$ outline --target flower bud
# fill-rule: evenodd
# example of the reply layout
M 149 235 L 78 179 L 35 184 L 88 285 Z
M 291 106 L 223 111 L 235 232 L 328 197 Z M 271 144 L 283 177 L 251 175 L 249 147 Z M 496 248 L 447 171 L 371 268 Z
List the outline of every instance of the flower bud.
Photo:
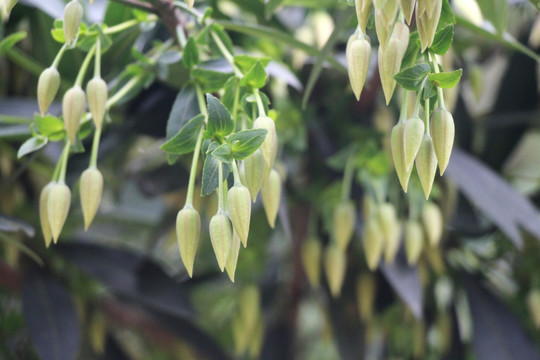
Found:
M 240 248 L 241 240 L 234 228 L 233 229 L 233 236 L 232 245 L 228 259 L 225 267 L 230 279 L 234 284 L 235 280 L 235 274 Z
M 240 238 L 245 248 L 246 247 L 249 233 L 249 229 L 251 212 L 251 202 L 249 190 L 243 184 L 235 184 L 229 191 L 227 200 L 229 213 L 234 229 Z
M 401 222 L 397 219 L 394 228 L 394 230 L 391 235 L 391 237 L 385 239 L 384 248 L 384 256 L 386 264 L 392 264 L 394 261 L 401 244 L 402 226 Z
M 363 243 L 366 260 L 369 269 L 373 271 L 377 268 L 381 257 L 384 246 L 384 238 L 376 216 L 373 216 L 366 220 L 364 230 Z
M 244 160 L 244 164 L 245 184 L 249 191 L 253 202 L 256 202 L 257 195 L 260 190 L 263 183 L 265 173 L 266 165 L 264 158 L 260 149 L 257 149 L 253 154 L 249 156 Z
M 396 84 L 394 77 L 400 70 L 402 61 L 408 45 L 409 35 L 408 27 L 402 23 L 398 23 L 395 28 L 386 46 L 379 46 L 379 57 L 378 61 L 379 65 L 379 73 L 387 105 L 388 105 L 393 95 Z
M 219 268 L 223 272 L 231 250 L 233 238 L 231 223 L 228 217 L 223 212 L 219 212 L 211 218 L 209 227 L 212 246 L 218 262 Z
M 75 86 L 65 93 L 63 100 L 63 114 L 65 127 L 69 140 L 74 143 L 79 127 L 80 121 L 85 110 L 86 100 L 85 94 L 81 87 Z
M 430 127 L 433 143 L 439 166 L 440 174 L 443 174 L 449 162 L 454 141 L 455 132 L 454 121 L 451 113 L 445 109 L 439 108 L 432 115 Z
M 527 304 L 534 324 L 537 329 L 540 329 L 540 290 L 536 289 L 532 289 L 527 296 Z
M 304 268 L 308 281 L 313 288 L 318 287 L 320 283 L 320 268 L 321 254 L 322 250 L 320 241 L 314 237 L 309 237 L 302 245 L 301 251 L 302 261 Z
M 371 273 L 362 273 L 359 277 L 357 281 L 357 288 L 356 286 L 357 294 L 358 310 L 360 315 L 360 319 L 365 322 L 371 319 L 373 315 L 375 297 L 376 293 L 376 283 L 374 277 Z
M 48 183 L 42 190 L 40 196 L 39 204 L 39 208 L 40 222 L 45 243 L 46 247 L 50 246 L 52 239 L 51 228 L 49 223 L 48 214 L 48 200 L 51 188 L 54 186 L 54 183 Z
M 391 144 L 392 156 L 396 172 L 398 176 L 399 180 L 404 192 L 407 192 L 408 184 L 411 175 L 411 171 L 408 171 L 405 165 L 405 144 L 404 135 L 405 123 L 399 123 L 393 127 L 391 138 Z
M 440 242 L 443 233 L 444 227 L 444 222 L 442 214 L 440 209 L 435 203 L 431 202 L 427 202 L 424 206 L 422 210 L 422 220 L 429 244 L 432 246 L 437 246 Z
M 261 116 L 256 119 L 254 123 L 253 128 L 258 129 L 266 129 L 267 133 L 266 137 L 260 148 L 264 159 L 268 168 L 273 168 L 273 167 L 277 153 L 277 137 L 274 120 L 267 116 Z
M 176 223 L 176 234 L 181 257 L 185 267 L 190 277 L 193 275 L 193 265 L 199 241 L 201 225 L 201 222 L 199 214 L 193 207 L 188 205 L 178 212 Z
M 72 43 L 76 39 L 79 29 L 83 14 L 83 8 L 79 1 L 75 0 L 71 0 L 65 7 L 64 12 L 64 20 L 63 27 L 65 39 L 68 45 Z
M 60 76 L 57 69 L 53 67 L 49 67 L 42 72 L 39 78 L 38 83 L 37 94 L 40 111 L 41 115 L 45 115 L 50 106 L 54 99 L 58 91 L 60 84 Z
M 324 266 L 327 280 L 330 290 L 332 297 L 337 298 L 341 293 L 342 286 L 344 281 L 346 270 L 346 262 L 347 262 L 345 254 L 336 244 L 331 244 L 326 248 L 325 255 L 325 259 Z
M 54 243 L 56 243 L 61 232 L 69 212 L 71 201 L 71 192 L 64 182 L 56 182 L 58 183 L 53 183 L 49 191 L 47 203 L 47 214 Z
M 402 11 L 406 20 L 409 25 L 411 24 L 412 16 L 414 12 L 415 4 L 416 0 L 402 0 L 400 1 L 401 9 Z
M 357 34 L 354 34 L 350 37 L 356 37 L 348 43 L 346 50 L 346 55 L 349 77 L 352 89 L 357 100 L 359 100 L 367 75 L 370 63 L 371 55 L 371 47 L 367 39 L 359 38 Z
M 86 93 L 88 101 L 88 106 L 93 118 L 95 125 L 97 129 L 101 129 L 102 124 L 106 109 L 106 105 L 108 97 L 108 92 L 107 85 L 105 81 L 99 77 L 95 77 L 87 83 Z
M 280 200 L 281 196 L 281 180 L 276 170 L 272 169 L 268 178 L 261 188 L 261 193 L 263 204 L 267 218 L 269 224 L 271 228 L 274 228 L 276 219 L 278 213 Z
M 313 14 L 312 20 L 315 36 L 315 42 L 318 48 L 321 49 L 325 46 L 327 42 L 334 30 L 335 26 L 334 22 L 332 18 L 326 11 L 321 10 L 317 11 Z
M 186 3 L 190 9 L 194 6 L 195 0 L 185 0 Z
M 394 205 L 390 203 L 382 203 L 377 210 L 377 220 L 384 239 L 384 245 L 385 261 L 388 263 L 392 263 L 399 248 L 400 232 L 400 225 L 398 221 Z
M 353 202 L 351 200 L 346 202 L 342 202 L 336 206 L 334 210 L 333 217 L 333 231 L 334 239 L 336 243 L 342 250 L 346 250 L 349 243 L 354 232 L 355 223 L 356 219 L 356 210 Z
M 422 142 L 416 158 L 416 166 L 417 170 L 420 180 L 426 199 L 428 199 L 431 191 L 435 176 L 437 167 L 437 160 L 431 136 L 427 134 L 425 134 L 422 140 Z
M 422 251 L 424 242 L 422 229 L 420 225 L 417 221 L 409 220 L 406 225 L 405 230 L 405 246 L 406 254 L 409 265 L 413 265 L 417 263 Z
M 358 25 L 362 33 L 366 34 L 366 27 L 369 21 L 369 17 L 370 17 L 373 5 L 371 0 L 355 0 L 355 5 L 358 22 Z
M 439 21 L 442 7 L 442 0 L 417 0 L 416 17 L 417 28 L 421 44 L 422 52 L 432 45 Z
M 87 230 L 96 214 L 101 200 L 103 187 L 103 177 L 100 171 L 95 167 L 91 167 L 82 172 L 80 183 L 80 196 L 85 226 L 85 230 Z
M 375 14 L 375 23 L 377 35 L 379 42 L 383 48 L 386 46 L 389 37 L 393 30 L 399 5 L 397 0 L 374 0 Z
M 404 134 L 405 154 L 405 166 L 408 172 L 412 171 L 413 164 L 419 149 L 422 143 L 423 137 L 425 130 L 425 126 L 422 120 L 418 117 L 413 117 L 405 122 Z

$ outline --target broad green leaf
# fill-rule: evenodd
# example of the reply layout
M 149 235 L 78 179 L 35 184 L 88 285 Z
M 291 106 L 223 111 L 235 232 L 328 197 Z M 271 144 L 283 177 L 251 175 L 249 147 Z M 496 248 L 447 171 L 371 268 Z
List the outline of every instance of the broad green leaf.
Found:
M 26 38 L 27 34 L 23 31 L 15 33 L 14 33 L 8 36 L 1 41 L 0 42 L 0 54 L 2 54 L 6 51 L 10 49 L 16 44 L 20 41 Z
M 454 25 L 447 25 L 447 26 L 437 31 L 435 35 L 433 43 L 430 48 L 432 52 L 440 55 L 444 55 L 448 50 L 452 44 L 454 35 Z
M 266 84 L 267 78 L 265 70 L 261 62 L 257 61 L 246 75 L 241 81 L 240 84 L 243 86 L 247 86 L 254 89 L 258 89 L 263 87 Z
M 19 159 L 26 155 L 30 153 L 38 150 L 42 148 L 46 145 L 48 141 L 46 137 L 42 137 L 40 136 L 38 137 L 34 137 L 30 138 L 23 143 L 19 149 L 17 154 L 17 158 Z
M 206 196 L 212 193 L 218 188 L 219 184 L 219 166 L 221 162 L 209 153 L 206 157 L 203 169 L 201 184 L 201 195 Z M 227 178 L 230 172 L 230 167 L 226 164 L 222 164 L 223 168 L 223 179 Z
M 252 67 L 258 62 L 262 64 L 265 69 L 267 65 L 268 65 L 271 59 L 266 57 L 257 57 L 241 54 L 243 55 L 238 55 L 234 56 L 234 61 L 238 68 L 244 73 L 245 73 L 249 72 Z
M 420 54 L 421 46 L 418 33 L 417 31 L 413 31 L 410 35 L 408 46 L 402 61 L 401 68 L 402 70 L 411 67 L 415 64 L 417 60 L 418 54 Z
M 206 95 L 208 110 L 208 121 L 206 133 L 207 139 L 216 135 L 221 136 L 225 136 L 230 134 L 234 129 L 234 123 L 232 119 L 230 114 L 225 107 L 217 98 L 210 94 Z
M 427 81 L 423 89 L 423 98 L 424 100 L 434 98 L 437 96 L 437 88 L 435 84 L 430 81 Z M 431 102 L 430 107 L 432 107 L 433 103 L 432 104 Z
M 64 122 L 60 119 L 54 116 L 50 115 L 41 116 L 39 115 L 35 115 L 34 119 L 37 130 L 42 136 L 48 137 L 53 134 L 60 132 L 64 129 Z
M 451 88 L 455 87 L 458 83 L 462 75 L 462 68 L 451 72 L 431 73 L 428 77 L 429 80 L 434 83 L 435 86 L 442 88 Z
M 439 30 L 447 26 L 448 25 L 453 25 L 457 22 L 456 21 L 454 14 L 449 4 L 448 0 L 443 0 L 440 18 L 437 28 L 437 30 Z
M 233 160 L 232 154 L 232 150 L 230 145 L 226 143 L 224 143 L 212 151 L 211 155 L 213 156 L 220 161 L 224 163 L 231 163 Z
M 223 88 L 228 79 L 231 77 L 231 73 L 224 73 L 205 69 L 197 68 L 191 70 L 191 74 L 197 81 L 202 87 L 204 92 L 216 92 Z
M 231 77 L 227 82 L 224 87 L 224 92 L 222 98 L 222 102 L 224 106 L 228 109 L 231 114 L 234 112 L 235 102 L 237 107 L 237 112 L 240 108 L 240 101 L 246 92 L 246 88 L 239 88 L 239 80 L 235 77 Z
M 168 119 L 166 133 L 166 139 L 169 140 L 179 132 L 189 120 L 196 116 L 200 111 L 196 92 L 193 86 L 187 84 L 179 93 L 176 98 Z M 168 163 L 171 165 L 178 159 L 178 155 L 167 154 Z
M 186 68 L 191 68 L 195 65 L 199 64 L 200 61 L 198 48 L 194 38 L 190 37 L 187 42 L 185 47 L 184 48 L 182 58 L 182 62 Z
M 200 114 L 191 119 L 180 131 L 180 132 L 160 147 L 163 150 L 169 153 L 178 155 L 185 154 L 192 152 L 195 148 L 199 132 L 204 122 L 205 116 Z
M 420 87 L 424 79 L 431 71 L 431 67 L 427 64 L 418 64 L 412 67 L 406 69 L 394 75 L 394 79 L 404 88 L 408 90 L 417 91 Z
M 237 160 L 242 160 L 246 158 L 258 149 L 264 141 L 266 137 L 267 133 L 267 129 L 251 129 L 238 132 L 230 136 L 227 140 L 231 146 L 232 150 L 232 156 Z

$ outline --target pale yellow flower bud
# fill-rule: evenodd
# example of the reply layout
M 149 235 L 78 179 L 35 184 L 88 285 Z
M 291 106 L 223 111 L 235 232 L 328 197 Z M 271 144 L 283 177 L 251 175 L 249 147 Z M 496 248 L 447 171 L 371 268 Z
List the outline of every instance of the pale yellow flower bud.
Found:
M 377 268 L 383 252 L 384 246 L 384 240 L 383 234 L 376 216 L 372 216 L 366 220 L 364 230 L 363 243 L 366 260 L 369 269 L 373 271 Z
M 80 197 L 85 225 L 85 229 L 87 230 L 94 218 L 98 210 L 102 195 L 103 187 L 103 177 L 100 171 L 96 167 L 91 167 L 82 172 L 80 183 Z
M 268 168 L 273 168 L 277 153 L 278 142 L 277 137 L 274 120 L 267 116 L 259 116 L 255 121 L 252 128 L 259 129 L 266 129 L 267 133 L 266 137 L 263 143 L 260 148 L 262 154 Z
M 219 212 L 212 217 L 209 228 L 212 246 L 217 259 L 220 270 L 224 271 L 232 246 L 233 236 L 231 223 L 225 212 Z
M 407 192 L 408 184 L 411 175 L 411 171 L 408 171 L 405 165 L 405 144 L 404 131 L 405 127 L 404 123 L 399 123 L 393 127 L 391 138 L 391 144 L 392 156 L 396 172 L 398 176 L 399 180 L 404 192 Z
M 426 199 L 428 199 L 431 191 L 435 176 L 437 167 L 437 160 L 434 148 L 432 139 L 430 135 L 426 134 L 423 138 L 421 145 L 416 158 L 416 166 L 417 170 L 420 180 Z
M 409 220 L 406 225 L 405 230 L 405 246 L 406 254 L 409 265 L 417 264 L 423 248 L 424 239 L 421 225 L 416 221 Z
M 440 174 L 442 175 L 446 169 L 450 159 L 454 141 L 455 132 L 454 121 L 451 113 L 444 109 L 438 109 L 433 113 L 430 124 L 433 143 L 439 166 Z
M 65 93 L 63 100 L 63 114 L 65 127 L 69 140 L 74 143 L 79 127 L 80 121 L 85 110 L 86 100 L 85 94 L 80 86 L 74 86 Z
M 354 232 L 355 223 L 356 219 L 356 210 L 353 201 L 348 201 L 339 203 L 334 210 L 333 217 L 333 231 L 334 239 L 336 243 L 340 248 L 340 249 L 345 250 L 350 242 L 351 239 Z
M 420 147 L 422 143 L 423 137 L 425 130 L 425 126 L 423 121 L 418 117 L 413 117 L 405 122 L 404 134 L 405 154 L 405 166 L 408 172 L 412 171 L 413 164 Z
M 253 154 L 247 157 L 244 161 L 244 166 L 245 184 L 249 191 L 252 201 L 255 202 L 264 180 L 266 165 L 264 158 L 260 149 L 257 149 Z
M 272 169 L 268 178 L 261 188 L 261 195 L 263 203 L 268 222 L 270 227 L 274 228 L 276 219 L 278 214 L 279 206 L 281 195 L 281 180 L 279 175 L 276 170 Z
M 231 281 L 234 283 L 235 281 L 235 273 L 237 266 L 238 258 L 241 244 L 241 240 L 234 228 L 233 230 L 233 238 L 232 245 L 228 259 L 225 268 Z
M 371 58 L 371 47 L 369 43 L 366 39 L 360 38 L 356 33 L 351 36 L 352 40 L 348 42 L 346 50 L 346 55 L 348 71 L 351 86 L 357 100 L 359 101 L 368 72 Z
M 345 254 L 336 244 L 330 244 L 326 249 L 325 253 L 324 266 L 327 280 L 330 290 L 332 297 L 336 298 L 340 296 L 342 287 L 344 280 L 346 272 L 346 262 L 347 262 Z
M 58 91 L 60 84 L 60 76 L 57 69 L 53 67 L 49 67 L 42 72 L 39 78 L 38 83 L 37 94 L 40 111 L 41 115 L 45 115 L 50 106 L 54 99 Z
M 234 229 L 240 238 L 245 248 L 248 240 L 251 212 L 251 200 L 249 191 L 243 184 L 235 184 L 229 191 L 227 200 L 229 213 Z
M 322 250 L 320 241 L 316 238 L 310 236 L 302 245 L 301 251 L 302 261 L 304 268 L 308 281 L 312 287 L 318 287 L 320 283 L 320 276 L 321 256 Z
M 47 203 L 47 213 L 51 231 L 54 243 L 56 243 L 66 220 L 71 204 L 71 192 L 64 182 L 56 182 L 58 183 L 53 183 L 49 191 Z
M 80 2 L 76 0 L 72 0 L 65 6 L 64 13 L 64 19 L 63 28 L 66 41 L 68 45 L 72 43 L 76 38 L 78 33 L 84 10 Z
M 443 234 L 444 228 L 444 223 L 443 216 L 439 207 L 435 203 L 431 202 L 427 202 L 424 206 L 422 210 L 422 220 L 429 244 L 432 246 L 436 246 L 439 244 Z
M 88 106 L 93 118 L 95 125 L 97 129 L 101 129 L 103 120 L 106 110 L 106 105 L 108 97 L 108 92 L 107 85 L 104 80 L 99 77 L 95 77 L 87 83 L 86 93 L 88 101 Z
M 39 208 L 40 222 L 45 243 L 46 247 L 49 247 L 52 241 L 52 237 L 51 228 L 49 223 L 48 212 L 48 202 L 49 194 L 51 189 L 54 185 L 54 183 L 48 183 L 42 190 L 40 196 L 39 204 Z
M 199 214 L 192 206 L 187 206 L 178 212 L 176 223 L 176 235 L 181 257 L 189 276 L 192 277 L 194 261 L 199 241 L 200 236 L 201 222 Z

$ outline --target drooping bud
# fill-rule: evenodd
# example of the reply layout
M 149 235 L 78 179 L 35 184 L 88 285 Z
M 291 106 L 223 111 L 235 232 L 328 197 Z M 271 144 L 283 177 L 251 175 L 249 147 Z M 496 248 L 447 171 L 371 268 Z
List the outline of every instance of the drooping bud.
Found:
M 377 219 L 384 238 L 384 251 L 386 263 L 392 263 L 399 248 L 400 238 L 400 226 L 394 205 L 390 203 L 384 203 L 378 206 Z
M 379 57 L 378 61 L 379 65 L 379 73 L 387 105 L 389 104 L 394 92 L 396 84 L 394 77 L 400 70 L 402 61 L 408 45 L 409 33 L 408 27 L 402 23 L 397 23 L 386 47 L 380 46 L 379 49 Z
M 417 28 L 421 44 L 422 52 L 432 45 L 439 21 L 442 7 L 442 0 L 418 0 L 416 7 L 416 18 Z
M 388 41 L 389 37 L 392 33 L 399 5 L 397 0 L 374 0 L 375 14 L 375 24 L 377 35 L 379 42 L 384 49 Z
M 405 144 L 404 131 L 405 127 L 404 123 L 399 123 L 393 127 L 391 138 L 391 144 L 392 156 L 396 172 L 399 180 L 404 192 L 407 192 L 408 184 L 411 175 L 411 171 L 408 171 L 405 165 Z
M 106 109 L 106 105 L 108 98 L 108 92 L 107 85 L 105 81 L 99 77 L 95 77 L 87 83 L 86 93 L 88 101 L 88 106 L 93 118 L 95 125 L 97 129 L 101 129 L 102 124 Z
M 86 103 L 86 98 L 84 92 L 80 86 L 74 86 L 65 93 L 63 100 L 63 113 L 65 128 L 69 139 L 73 144 L 79 128 L 80 121 L 84 112 Z
M 53 67 L 49 67 L 42 72 L 39 78 L 38 83 L 37 94 L 40 111 L 41 115 L 45 115 L 50 106 L 54 99 L 58 91 L 60 84 L 60 77 L 59 73 L 57 69 Z
M 85 225 L 85 230 L 87 230 L 94 218 L 98 210 L 102 195 L 103 187 L 103 177 L 100 171 L 95 167 L 91 167 L 82 172 L 80 183 L 80 197 L 82 208 Z
M 416 158 L 416 166 L 417 170 L 420 180 L 426 199 L 428 199 L 431 191 L 435 176 L 437 167 L 437 160 L 431 136 L 425 133 L 421 145 Z
M 400 1 L 401 9 L 402 11 L 406 20 L 409 25 L 411 24 L 412 16 L 414 12 L 415 4 L 416 0 L 402 0 Z
M 302 261 L 304 268 L 308 281 L 312 287 L 318 287 L 320 283 L 320 276 L 321 254 L 322 250 L 320 241 L 316 238 L 310 237 L 302 244 L 301 253 L 302 257 Z
M 407 259 L 409 265 L 413 265 L 417 263 L 422 251 L 424 241 L 422 227 L 417 221 L 410 220 L 406 222 L 405 233 L 405 247 Z
M 11 12 L 11 11 L 18 1 L 19 0 L 0 0 L 0 10 L 2 17 L 4 21 L 7 21 Z
M 315 35 L 315 42 L 318 48 L 321 49 L 325 46 L 327 42 L 334 30 L 335 26 L 334 22 L 331 16 L 325 11 L 320 10 L 315 12 L 312 18 L 312 22 Z
M 425 130 L 425 126 L 422 120 L 418 117 L 413 117 L 405 122 L 404 134 L 405 142 L 405 166 L 408 172 L 412 171 L 413 164 L 419 149 L 422 143 L 423 137 Z
M 272 169 L 268 178 L 261 188 L 261 195 L 263 203 L 268 222 L 271 228 L 274 228 L 276 219 L 278 213 L 280 200 L 281 196 L 281 180 L 279 175 L 275 169 Z
M 186 3 L 190 9 L 194 6 L 195 0 L 185 0 Z
M 50 246 L 52 239 L 51 227 L 50 227 L 48 215 L 48 200 L 51 188 L 54 186 L 54 183 L 48 183 L 42 190 L 40 195 L 39 206 L 40 223 L 46 247 Z
M 331 295 L 335 298 L 340 296 L 342 287 L 345 276 L 346 270 L 346 257 L 344 252 L 335 244 L 330 244 L 327 248 L 325 252 L 325 260 L 324 265 L 327 281 L 330 289 Z
M 277 146 L 278 146 L 276 130 L 274 120 L 267 116 L 259 116 L 255 121 L 252 128 L 259 129 L 266 129 L 267 133 L 266 137 L 263 143 L 260 148 L 262 154 L 266 164 L 267 168 L 273 168 L 273 167 L 277 153 Z
M 357 100 L 359 100 L 368 73 L 371 56 L 371 47 L 368 40 L 364 39 L 363 35 L 353 34 L 350 41 L 348 42 L 346 50 L 346 55 L 348 71 L 351 86 Z
M 251 213 L 251 202 L 249 190 L 243 184 L 235 184 L 229 191 L 227 200 L 230 217 L 235 230 L 241 240 L 244 247 L 246 247 L 248 238 Z
M 422 210 L 422 220 L 429 244 L 432 246 L 437 246 L 440 242 L 444 229 L 444 222 L 442 214 L 440 209 L 435 203 L 431 202 L 427 202 L 424 206 Z
M 76 39 L 79 29 L 83 14 L 84 9 L 80 2 L 76 0 L 72 0 L 65 6 L 64 13 L 64 19 L 63 26 L 64 34 L 66 42 L 69 45 Z
M 365 322 L 371 319 L 373 315 L 374 304 L 376 292 L 376 283 L 374 278 L 371 273 L 362 273 L 359 277 L 357 281 L 357 294 L 358 310 L 360 315 L 360 319 Z
M 191 206 L 186 206 L 178 212 L 176 223 L 176 235 L 181 257 L 189 276 L 192 277 L 194 261 L 199 241 L 201 225 L 200 214 Z
M 219 212 L 211 218 L 209 227 L 212 246 L 217 259 L 220 270 L 223 272 L 231 250 L 233 238 L 231 222 L 224 212 Z
M 240 248 L 241 240 L 234 228 L 233 229 L 233 236 L 232 245 L 228 259 L 225 268 L 231 281 L 234 283 L 235 281 L 235 274 Z
M 527 296 L 527 304 L 534 324 L 537 329 L 540 329 L 540 290 L 536 289 L 532 289 Z
M 369 17 L 370 17 L 373 5 L 372 0 L 355 0 L 355 5 L 358 22 L 358 25 L 362 33 L 366 34 L 366 27 L 369 21 Z
M 58 183 L 53 183 L 49 191 L 47 205 L 47 213 L 50 227 L 54 243 L 56 243 L 61 232 L 69 212 L 71 201 L 71 192 L 64 182 L 56 182 Z
M 265 172 L 266 165 L 264 158 L 260 149 L 257 149 L 255 152 L 244 160 L 244 164 L 245 184 L 249 191 L 253 202 L 256 202 L 257 195 L 260 190 L 263 183 Z
M 340 249 L 345 250 L 349 243 L 353 234 L 355 225 L 356 217 L 356 210 L 353 201 L 348 201 L 339 203 L 334 210 L 333 217 L 333 233 L 335 241 L 340 248 Z
M 369 269 L 373 271 L 377 268 L 381 257 L 384 246 L 384 238 L 376 216 L 373 216 L 366 220 L 364 230 L 363 243 L 366 260 Z
M 392 237 L 385 239 L 384 248 L 384 259 L 387 264 L 391 264 L 393 263 L 398 252 L 400 247 L 401 242 L 402 230 L 402 225 L 400 221 L 396 220 L 394 233 L 392 233 Z
M 454 121 L 451 113 L 445 109 L 439 108 L 433 113 L 430 125 L 430 129 L 433 140 L 433 144 L 439 165 L 440 174 L 443 174 L 449 162 L 454 141 L 455 132 Z

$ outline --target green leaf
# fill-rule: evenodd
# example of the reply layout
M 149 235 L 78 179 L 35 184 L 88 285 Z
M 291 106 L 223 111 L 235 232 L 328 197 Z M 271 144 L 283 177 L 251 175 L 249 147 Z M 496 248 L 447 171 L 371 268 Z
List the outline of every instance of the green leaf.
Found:
M 266 57 L 257 57 L 241 54 L 243 55 L 238 55 L 234 56 L 234 62 L 237 67 L 243 72 L 241 73 L 246 73 L 250 71 L 253 66 L 258 62 L 262 64 L 265 69 L 268 65 L 271 59 Z
M 202 87 L 204 92 L 216 92 L 222 89 L 232 74 L 230 73 L 224 73 L 205 69 L 197 68 L 191 70 L 191 74 L 197 81 Z
M 219 184 L 219 166 L 221 162 L 217 159 L 211 154 L 207 154 L 203 168 L 201 184 L 201 196 L 206 196 L 212 193 L 218 188 Z M 227 178 L 230 172 L 230 168 L 227 164 L 223 164 L 223 179 Z
M 421 46 L 418 33 L 417 31 L 413 31 L 410 35 L 408 46 L 403 58 L 401 66 L 401 70 L 411 67 L 416 63 L 418 55 L 420 54 Z
M 437 96 L 437 88 L 435 84 L 430 81 L 427 81 L 425 84 L 423 91 L 423 98 L 424 100 L 433 98 Z M 434 104 L 432 103 L 431 103 L 430 106 Z
M 238 132 L 230 136 L 227 140 L 231 146 L 232 152 L 232 156 L 237 160 L 242 160 L 246 158 L 258 149 L 264 141 L 266 137 L 267 133 L 267 129 L 251 129 Z
M 394 75 L 394 79 L 404 88 L 408 90 L 416 91 L 420 89 L 421 84 L 424 79 L 431 71 L 431 67 L 427 64 L 417 64 L 398 73 L 399 74 Z
M 210 26 L 210 31 L 216 35 L 221 41 L 225 46 L 229 53 L 234 53 L 233 48 L 233 44 L 228 34 L 224 31 L 223 27 L 218 24 L 214 23 L 213 22 Z M 211 36 L 212 40 L 212 44 L 214 44 L 217 46 L 213 37 L 214 36 Z M 221 53 L 218 46 L 217 48 L 217 53 Z
M 265 17 L 268 21 L 270 19 L 277 8 L 282 4 L 283 0 L 268 0 L 265 5 L 265 9 L 264 11 Z
M 224 87 L 224 92 L 222 98 L 222 103 L 229 111 L 232 115 L 236 101 L 237 111 L 239 108 L 240 100 L 246 92 L 246 88 L 239 88 L 239 80 L 235 77 L 231 77 L 227 82 Z M 238 97 L 236 99 L 237 92 L 239 90 Z
M 195 65 L 199 64 L 200 63 L 198 47 L 193 37 L 190 37 L 187 42 L 185 47 L 184 48 L 182 57 L 182 61 L 185 67 L 187 68 L 191 68 Z
M 200 110 L 199 109 L 198 101 L 195 89 L 192 85 L 184 86 L 177 96 L 174 103 L 167 122 L 166 135 L 166 139 L 169 140 L 177 134 L 184 126 L 187 122 L 198 114 Z M 174 164 L 178 158 L 178 155 L 167 154 L 167 158 L 169 165 Z
M 41 116 L 36 114 L 34 120 L 37 130 L 42 136 L 48 137 L 53 134 L 60 132 L 64 129 L 64 122 L 60 119 L 54 116 L 50 115 Z
M 540 0 L 529 0 L 530 3 L 539 11 L 540 11 Z
M 457 22 L 456 21 L 454 14 L 449 4 L 448 0 L 443 0 L 440 18 L 438 23 L 437 30 L 439 30 L 447 26 L 448 25 L 453 25 Z
M 10 49 L 20 41 L 26 38 L 27 34 L 23 31 L 15 33 L 14 33 L 8 36 L 1 41 L 0 42 L 0 54 L 2 54 L 6 51 Z
M 17 158 L 19 159 L 26 155 L 30 153 L 38 150 L 42 148 L 47 144 L 48 140 L 46 137 L 45 137 L 37 136 L 39 137 L 34 137 L 30 138 L 23 143 L 19 149 L 17 154 Z
M 448 50 L 452 44 L 454 35 L 454 25 L 448 25 L 441 29 L 436 32 L 432 46 L 430 47 L 430 51 L 440 55 L 444 55 Z
M 442 88 L 451 88 L 455 87 L 458 83 L 462 75 L 462 69 L 460 69 L 450 72 L 433 73 L 428 76 L 429 80 L 434 83 L 435 86 Z
M 241 80 L 240 85 L 245 86 L 256 89 L 262 88 L 266 83 L 267 79 L 265 70 L 261 62 L 257 61 L 243 79 Z
M 163 150 L 169 153 L 179 155 L 186 154 L 194 151 L 196 145 L 198 134 L 204 122 L 205 116 L 201 114 L 191 119 L 180 131 L 180 132 L 160 147 Z
M 77 43 L 77 47 L 85 51 L 89 51 L 94 45 L 97 42 L 98 36 L 100 40 L 101 52 L 104 53 L 109 49 L 112 44 L 112 41 L 110 37 L 104 34 L 101 25 L 97 24 L 93 24 L 88 30 L 83 32 L 81 30 Z
M 206 137 L 212 137 L 216 135 L 221 136 L 225 136 L 230 134 L 234 129 L 234 123 L 229 112 L 221 102 L 217 98 L 210 94 L 207 94 L 206 96 L 208 108 L 208 121 L 206 133 Z
M 219 146 L 214 150 L 212 151 L 211 155 L 213 156 L 220 161 L 226 163 L 230 163 L 233 161 L 232 154 L 232 150 L 229 144 L 226 143 Z

